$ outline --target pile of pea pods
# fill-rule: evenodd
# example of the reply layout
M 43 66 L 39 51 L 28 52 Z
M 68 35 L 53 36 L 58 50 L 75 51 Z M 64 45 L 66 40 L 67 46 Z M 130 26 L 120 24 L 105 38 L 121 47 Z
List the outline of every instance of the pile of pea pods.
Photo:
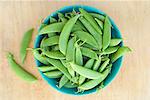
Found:
M 69 88 L 77 88 L 78 92 L 82 92 L 96 87 L 102 87 L 105 80 L 111 71 L 113 63 L 122 56 L 126 53 L 132 51 L 126 46 L 120 46 L 121 41 L 122 43 L 122 38 L 112 38 L 111 31 L 113 27 L 108 16 L 95 13 L 89 13 L 85 10 L 79 7 L 79 13 L 74 10 L 65 14 L 58 12 L 58 18 L 50 17 L 48 25 L 43 23 L 42 22 L 38 35 L 42 35 L 44 36 L 40 44 L 40 48 L 34 48 L 33 51 L 34 57 L 44 65 L 37 67 L 46 77 L 51 78 L 57 78 L 58 82 L 57 86 L 60 88 L 64 87 Z

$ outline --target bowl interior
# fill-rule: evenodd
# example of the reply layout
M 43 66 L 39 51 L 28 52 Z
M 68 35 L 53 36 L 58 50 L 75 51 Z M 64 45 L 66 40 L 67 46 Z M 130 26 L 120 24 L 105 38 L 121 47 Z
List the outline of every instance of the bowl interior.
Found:
M 49 22 L 50 15 L 51 16 L 57 18 L 57 12 L 65 13 L 67 12 L 71 12 L 74 8 L 74 10 L 78 11 L 78 8 L 82 8 L 89 12 L 93 12 L 101 14 L 106 15 L 105 13 L 100 10 L 97 9 L 89 6 L 77 5 L 73 5 L 75 6 L 68 6 L 64 7 L 49 15 L 44 21 L 45 24 L 48 24 Z M 44 80 L 46 80 L 48 84 L 52 86 L 55 89 L 63 93 L 75 95 L 83 95 L 90 94 L 96 92 L 96 88 L 94 88 L 90 90 L 86 91 L 82 93 L 76 93 L 77 89 L 73 88 L 73 89 L 64 88 L 64 87 L 60 89 L 57 86 L 57 80 L 55 79 L 47 78 L 44 74 L 43 75 L 41 71 L 40 73 Z M 108 77 L 105 79 L 104 84 L 105 87 L 114 79 L 118 72 L 121 66 L 122 62 L 122 57 L 120 58 L 115 62 L 113 64 L 112 70 Z M 112 30 L 112 37 L 121 38 L 121 34 L 117 27 L 111 18 L 110 19 L 113 27 Z M 41 35 L 38 35 L 36 38 L 34 46 L 36 48 L 40 47 L 40 43 L 42 39 L 45 36 Z M 36 64 L 37 66 L 41 66 L 43 64 L 41 63 L 37 60 L 35 58 Z M 124 44 L 122 43 L 119 45 L 121 46 Z M 39 29 L 40 31 L 40 26 Z

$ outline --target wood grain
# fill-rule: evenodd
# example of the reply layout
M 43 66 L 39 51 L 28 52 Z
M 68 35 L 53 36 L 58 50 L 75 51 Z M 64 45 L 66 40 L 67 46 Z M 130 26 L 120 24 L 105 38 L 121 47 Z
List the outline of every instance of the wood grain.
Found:
M 121 1 L 100 2 L 96 1 L 91 2 L 85 1 L 76 1 L 56 2 L 36 1 L 28 2 L 22 2 L 21 1 L 15 2 L 0 2 L 0 38 L 1 36 L 0 43 L 0 100 L 60 100 L 150 100 L 150 66 L 150 39 L 149 41 L 150 35 L 150 2 L 146 1 L 141 2 L 137 1 L 132 2 L 128 1 L 121 2 Z M 63 94 L 58 92 L 49 86 L 47 84 L 41 77 L 38 72 L 35 66 L 34 60 L 32 54 L 29 52 L 26 60 L 24 65 L 24 68 L 28 70 L 39 78 L 39 81 L 35 84 L 29 84 L 21 80 L 11 71 L 9 65 L 8 67 L 7 61 L 5 55 L 6 51 L 10 51 L 14 54 L 17 61 L 21 62 L 19 58 L 19 53 L 20 43 L 24 32 L 28 29 L 34 26 L 37 29 L 40 23 L 40 20 L 56 10 L 62 7 L 69 5 L 73 5 L 74 4 L 79 4 L 90 5 L 102 10 L 106 12 L 110 16 L 114 19 L 115 22 L 118 26 L 121 32 L 124 39 L 124 44 L 132 48 L 132 53 L 128 54 L 124 59 L 123 65 L 118 75 L 114 81 L 106 88 L 99 93 L 81 97 L 76 97 Z M 37 32 L 36 30 L 32 39 L 34 40 Z M 33 47 L 33 41 L 30 45 L 30 47 Z

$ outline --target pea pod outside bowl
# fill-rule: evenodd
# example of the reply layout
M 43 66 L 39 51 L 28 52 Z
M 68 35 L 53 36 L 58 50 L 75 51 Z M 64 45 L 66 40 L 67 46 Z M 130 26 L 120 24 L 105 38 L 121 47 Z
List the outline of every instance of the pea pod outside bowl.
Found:
M 68 94 L 71 95 L 79 96 L 91 94 L 96 92 L 96 87 L 94 88 L 83 92 L 77 93 L 77 89 L 75 88 L 70 89 L 68 88 L 62 87 L 61 89 L 57 87 L 57 81 L 56 79 L 52 79 L 47 77 L 41 72 L 39 71 L 43 79 L 52 87 L 56 90 L 62 93 Z M 82 5 L 74 5 L 72 6 L 66 6 L 56 11 L 51 14 L 43 21 L 45 24 L 49 23 L 50 16 L 51 17 L 57 17 L 57 12 L 65 13 L 70 12 L 74 9 L 74 10 L 78 11 L 79 8 L 83 8 L 85 10 L 89 12 L 96 13 L 104 15 L 106 15 L 106 13 L 105 13 L 99 9 L 97 9 L 93 7 Z M 123 59 L 123 57 L 120 57 L 117 61 L 113 63 L 113 66 L 111 72 L 105 80 L 104 83 L 104 87 L 108 86 L 114 79 L 117 75 L 121 67 Z M 110 19 L 111 23 L 113 27 L 111 33 L 112 37 L 117 38 L 122 38 L 121 34 L 117 26 L 111 18 Z M 42 35 L 38 35 L 35 40 L 34 47 L 35 48 L 39 48 L 40 46 L 41 41 L 44 36 Z M 43 64 L 39 62 L 39 61 L 35 59 L 36 64 L 37 66 L 41 66 Z M 123 46 L 123 42 L 121 42 L 120 46 Z

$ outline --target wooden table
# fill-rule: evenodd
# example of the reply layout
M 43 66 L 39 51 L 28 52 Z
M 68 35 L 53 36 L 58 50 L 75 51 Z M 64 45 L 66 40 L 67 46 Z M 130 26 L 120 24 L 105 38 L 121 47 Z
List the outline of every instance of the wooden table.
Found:
M 100 2 L 96 1 L 90 2 L 85 1 L 55 2 L 48 2 L 44 1 L 42 2 L 0 2 L 0 52 L 0 100 L 150 100 L 150 39 L 150 2 L 121 2 L 117 1 L 107 2 Z M 56 10 L 64 6 L 71 5 L 73 4 L 79 4 L 90 5 L 102 10 L 106 12 L 115 22 L 118 26 L 121 32 L 124 39 L 124 44 L 132 48 L 133 52 L 125 56 L 122 67 L 118 75 L 114 81 L 106 88 L 100 92 L 96 94 L 89 95 L 81 97 L 78 97 L 62 94 L 58 92 L 52 88 L 44 81 L 43 81 L 36 68 L 32 54 L 29 52 L 25 63 L 23 67 L 38 77 L 39 81 L 35 84 L 29 84 L 19 79 L 10 69 L 7 63 L 6 56 L 5 58 L 6 51 L 10 51 L 14 54 L 17 61 L 21 63 L 19 57 L 19 53 L 20 43 L 24 32 L 28 29 L 34 26 L 37 29 L 40 23 L 40 20 Z M 36 30 L 32 39 L 35 40 Z M 33 41 L 30 45 L 30 47 L 33 47 Z

